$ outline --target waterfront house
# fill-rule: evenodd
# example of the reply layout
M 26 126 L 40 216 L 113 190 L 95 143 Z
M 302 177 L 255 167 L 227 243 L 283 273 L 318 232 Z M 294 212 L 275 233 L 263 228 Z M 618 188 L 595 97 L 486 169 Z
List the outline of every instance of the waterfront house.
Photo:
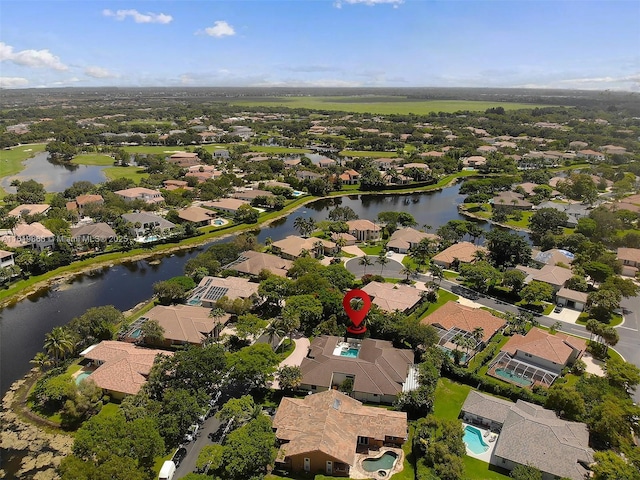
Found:
M 136 200 L 140 200 L 147 203 L 151 204 L 160 203 L 164 201 L 164 199 L 159 191 L 141 187 L 132 188 L 116 191 L 114 193 L 121 198 L 126 202 L 130 202 Z

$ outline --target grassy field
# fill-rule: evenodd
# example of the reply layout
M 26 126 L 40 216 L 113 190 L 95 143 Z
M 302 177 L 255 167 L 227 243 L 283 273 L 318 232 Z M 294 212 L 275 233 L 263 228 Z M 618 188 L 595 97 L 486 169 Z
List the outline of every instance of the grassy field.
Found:
M 126 167 L 109 167 L 104 169 L 103 172 L 109 180 L 114 180 L 120 178 L 127 178 L 133 180 L 137 184 L 139 184 L 141 179 L 147 177 L 148 175 L 144 170 L 138 167 L 132 166 Z
M 496 470 L 498 468 L 487 463 L 469 456 L 464 456 L 465 474 L 465 478 L 468 480 L 504 480 L 512 478 L 507 474 L 503 474 Z
M 437 302 L 430 304 L 428 308 L 425 313 L 420 317 L 423 318 L 432 313 L 440 307 L 449 301 L 456 301 L 459 297 L 452 293 L 442 289 L 438 289 L 438 298 Z
M 45 150 L 46 144 L 28 144 L 15 147 L 10 150 L 0 150 L 0 178 L 2 178 L 18 174 L 24 167 L 22 163 L 26 160 Z M 0 200 L 8 193 L 0 187 Z
M 543 105 L 501 102 L 466 101 L 456 100 L 426 100 L 422 101 L 400 96 L 345 96 L 343 97 L 272 97 L 237 100 L 225 100 L 225 102 L 233 105 L 255 107 L 263 106 L 314 109 L 319 110 L 380 114 L 427 114 L 433 112 L 484 111 L 493 107 L 502 106 L 505 110 L 532 109 Z
M 312 153 L 312 151 L 308 149 L 298 148 L 294 148 L 271 146 L 251 146 L 250 151 L 255 152 L 275 154 L 301 154 Z
M 443 419 L 457 419 L 463 404 L 471 388 L 471 387 L 453 381 L 445 378 L 440 378 L 436 388 L 434 404 L 434 415 Z
M 114 158 L 108 155 L 98 154 L 82 154 L 74 157 L 70 162 L 79 165 L 104 166 L 112 166 L 114 163 Z
M 338 153 L 342 156 L 353 157 L 360 157 L 383 158 L 394 158 L 398 156 L 397 152 L 372 151 L 362 151 L 348 150 L 344 150 Z

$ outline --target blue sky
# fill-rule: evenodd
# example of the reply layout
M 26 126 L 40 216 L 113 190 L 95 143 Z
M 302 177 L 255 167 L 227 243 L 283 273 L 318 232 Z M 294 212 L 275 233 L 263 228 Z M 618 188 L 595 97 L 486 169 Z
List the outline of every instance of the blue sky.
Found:
M 544 87 L 640 91 L 640 0 L 577 0 L 573 1 L 485 0 L 256 0 L 102 1 L 98 0 L 64 1 L 0 0 L 0 86 L 7 88 L 82 86 L 313 86 L 396 87 Z

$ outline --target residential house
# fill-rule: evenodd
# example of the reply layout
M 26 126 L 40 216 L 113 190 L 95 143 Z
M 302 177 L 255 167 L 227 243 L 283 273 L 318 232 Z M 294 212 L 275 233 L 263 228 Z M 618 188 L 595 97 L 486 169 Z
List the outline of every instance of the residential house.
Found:
M 433 240 L 436 243 L 439 239 L 438 235 L 426 233 L 410 227 L 406 227 L 397 230 L 392 234 L 387 244 L 387 249 L 395 252 L 404 254 L 408 253 L 410 249 L 418 245 L 422 240 L 427 239 Z
M 38 222 L 30 224 L 21 223 L 14 227 L 11 233 L 0 237 L 0 241 L 10 248 L 31 248 L 41 251 L 53 249 L 55 245 L 55 235 L 48 229 Z
M 377 449 L 383 446 L 401 447 L 408 437 L 407 414 L 380 408 L 365 406 L 360 402 L 336 390 L 330 390 L 306 396 L 302 399 L 286 397 L 282 398 L 273 421 L 273 426 L 279 447 L 276 462 L 279 467 L 298 474 L 305 473 L 349 477 L 351 469 L 355 466 L 358 452 L 368 451 L 369 447 Z
M 147 321 L 154 320 L 162 327 L 164 340 L 161 344 L 165 347 L 179 345 L 200 345 L 209 338 L 217 338 L 224 326 L 230 320 L 230 315 L 226 314 L 216 317 L 211 316 L 211 309 L 199 306 L 181 305 L 163 306 L 159 305 L 154 307 L 142 316 Z
M 219 277 L 205 276 L 191 293 L 191 295 L 187 302 L 188 305 L 202 305 L 203 307 L 212 308 L 216 307 L 216 302 L 225 296 L 229 300 L 253 298 L 257 300 L 259 284 L 250 282 L 248 279 L 236 277 L 229 277 L 223 278 Z
M 398 159 L 392 158 L 377 158 L 373 159 L 373 164 L 377 166 L 379 170 L 384 171 L 390 170 L 395 167 L 395 166 L 398 162 Z
M 554 265 L 560 264 L 571 265 L 574 259 L 574 254 L 566 250 L 562 249 L 554 249 L 556 248 L 537 253 L 532 259 L 536 261 L 548 265 L 556 266 Z
M 294 260 L 302 256 L 305 252 L 317 256 L 331 254 L 337 252 L 337 246 L 334 242 L 315 237 L 304 238 L 299 236 L 290 235 L 272 244 L 272 252 L 288 260 Z
M 474 262 L 478 253 L 488 253 L 487 249 L 483 247 L 477 246 L 469 242 L 460 242 L 454 244 L 432 257 L 431 261 L 436 264 L 444 268 L 449 268 L 453 266 L 457 263 L 470 263 Z
M 128 395 L 135 395 L 146 382 L 157 355 L 173 356 L 173 352 L 144 348 L 129 343 L 116 341 L 103 341 L 98 344 L 90 346 L 79 355 L 90 361 L 90 369 L 95 368 L 87 378 L 93 381 L 96 385 L 104 390 L 114 399 L 119 400 Z
M 14 208 L 7 213 L 8 216 L 13 217 L 20 217 L 36 215 L 43 215 L 47 213 L 51 206 L 47 204 L 23 204 Z
M 293 263 L 289 260 L 287 260 L 278 256 L 254 251 L 246 251 L 241 254 L 237 260 L 225 266 L 224 269 L 236 270 L 237 272 L 254 277 L 258 277 L 264 270 L 272 274 L 282 277 L 286 277 L 288 270 L 292 267 Z
M 516 192 L 510 191 L 504 191 L 506 192 L 501 192 L 490 200 L 494 208 L 499 207 L 497 206 L 506 207 L 510 209 L 527 210 L 531 210 L 534 205 L 530 202 L 524 199 L 523 195 Z
M 411 169 L 413 168 L 426 171 L 430 171 L 431 170 L 429 166 L 427 164 L 423 163 L 407 163 L 402 166 L 403 171 L 406 171 L 407 169 Z
M 177 211 L 177 214 L 180 219 L 194 224 L 197 226 L 206 226 L 211 225 L 212 220 L 218 217 L 218 214 L 212 210 L 196 206 L 192 206 Z
M 373 281 L 362 287 L 362 290 L 368 294 L 371 298 L 372 303 L 376 305 L 381 309 L 387 312 L 392 312 L 397 311 L 404 312 L 408 312 L 414 309 L 422 300 L 422 291 L 410 286 L 398 283 L 384 283 Z
M 627 151 L 625 147 L 613 145 L 605 145 L 600 147 L 600 150 L 608 154 L 613 155 L 623 155 L 627 153 Z
M 435 151 L 427 151 L 429 152 L 424 152 L 419 154 L 420 157 L 425 158 L 440 158 L 445 156 L 445 152 Z M 424 135 L 428 135 L 430 134 L 426 134 Z M 427 138 L 429 137 L 424 137 Z
M 349 233 L 339 233 L 333 232 L 331 235 L 331 240 L 336 243 L 337 246 L 340 241 L 344 241 L 343 246 L 352 246 L 356 244 L 357 238 Z
M 160 203 L 164 201 L 164 199 L 159 191 L 141 187 L 132 188 L 116 191 L 114 193 L 121 198 L 127 202 L 130 202 L 136 200 L 141 200 L 147 203 L 153 204 L 156 203 Z
M 462 159 L 463 166 L 469 168 L 473 168 L 484 165 L 486 164 L 486 160 L 483 156 L 475 155 L 474 156 L 466 157 Z
M 552 208 L 556 210 L 567 214 L 568 218 L 567 223 L 564 225 L 568 227 L 573 227 L 577 226 L 578 220 L 589 216 L 590 208 L 581 204 L 574 204 L 560 203 L 551 201 L 547 201 L 540 204 L 536 207 L 537 210 L 545 208 Z
M 315 172 L 304 170 L 299 170 L 301 171 L 297 171 L 295 175 L 297 179 L 303 181 L 307 180 L 311 181 L 322 178 L 324 176 L 320 174 Z
M 360 179 L 360 174 L 356 170 L 348 169 L 338 176 L 344 185 L 355 185 L 359 183 Z
M 575 480 L 583 480 L 589 477 L 588 465 L 593 463 L 593 451 L 589 446 L 589 434 L 586 424 L 562 420 L 551 410 L 520 400 L 514 403 L 471 390 L 462 406 L 461 417 L 465 422 L 487 426 L 500 431 L 496 444 L 490 459 L 490 464 L 510 470 L 519 465 L 529 465 L 541 470 L 543 480 L 554 480 L 560 478 Z
M 617 250 L 617 259 L 622 262 L 623 266 L 622 274 L 626 276 L 635 277 L 637 272 L 640 267 L 640 249 L 623 247 L 619 247 Z
M 525 283 L 527 284 L 534 280 L 550 284 L 553 288 L 555 293 L 559 291 L 573 275 L 572 271 L 570 269 L 554 265 L 545 265 L 540 269 L 518 265 L 515 268 L 526 274 Z
M 497 148 L 493 146 L 489 145 L 482 145 L 475 150 L 481 154 L 486 154 L 494 152 L 498 151 L 497 150 Z
M 380 239 L 381 227 L 366 219 L 359 219 L 357 220 L 353 220 L 346 222 L 349 228 L 347 232 L 355 237 L 361 242 L 374 241 Z
M 225 149 L 218 149 L 214 150 L 213 155 L 214 158 L 225 159 L 225 160 L 230 158 L 230 154 L 229 150 Z
M 214 201 L 203 202 L 202 205 L 228 214 L 235 215 L 241 205 L 249 205 L 248 201 L 232 198 L 222 198 Z
M 104 200 L 102 196 L 97 194 L 87 194 L 83 195 L 77 196 L 75 200 L 70 202 L 66 202 L 66 209 L 69 211 L 78 211 L 79 216 L 83 216 L 85 207 L 90 204 L 99 205 L 104 205 Z
M 463 305 L 456 302 L 449 301 L 429 315 L 422 319 L 421 323 L 434 326 L 438 331 L 440 339 L 439 344 L 447 350 L 453 350 L 458 347 L 453 343 L 453 339 L 458 335 L 469 338 L 473 338 L 476 342 L 475 349 L 480 348 L 488 343 L 490 339 L 504 327 L 506 323 L 504 319 L 494 316 L 488 311 Z
M 563 287 L 556 294 L 556 303 L 563 306 L 580 311 L 584 310 L 586 306 L 588 298 L 588 294 L 586 292 L 582 292 Z
M 586 350 L 586 340 L 561 333 L 552 334 L 534 327 L 526 335 L 514 334 L 502 348 L 500 353 L 490 365 L 488 374 L 505 381 L 521 386 L 532 386 L 540 384 L 546 387 L 550 386 L 561 373 L 562 369 L 570 366 L 583 355 Z
M 180 189 L 189 190 L 193 190 L 193 188 L 188 186 L 188 182 L 183 180 L 175 180 L 169 179 L 171 180 L 167 180 L 163 181 L 163 185 L 166 190 L 171 191 Z
M 237 191 L 232 194 L 232 198 L 233 198 L 250 202 L 258 197 L 274 197 L 275 195 L 270 191 L 255 189 L 250 190 Z
M 71 237 L 73 242 L 83 243 L 106 242 L 116 242 L 118 238 L 117 234 L 107 223 L 102 222 L 98 223 L 94 223 L 77 227 L 71 229 Z
M 14 256 L 14 252 L 7 251 L 3 250 L 0 249 L 0 268 L 4 268 L 15 265 Z
M 158 215 L 147 212 L 140 212 L 134 213 L 123 214 L 122 217 L 129 225 L 129 232 L 137 237 L 145 237 L 158 232 L 161 234 L 165 234 L 175 227 L 175 224 Z
M 605 161 L 606 157 L 602 152 L 595 151 L 590 149 L 579 150 L 576 154 L 578 158 L 582 158 L 586 159 L 590 161 L 595 161 L 600 162 Z
M 197 153 L 187 152 L 177 152 L 168 157 L 168 162 L 177 165 L 181 167 L 188 167 L 199 164 L 200 160 Z
M 336 163 L 336 161 L 332 159 L 326 157 L 324 158 L 319 159 L 317 165 L 322 168 L 328 168 L 334 166 Z
M 337 388 L 346 381 L 352 384 L 351 396 L 358 400 L 375 403 L 392 404 L 401 392 L 417 388 L 416 371 L 414 364 L 414 353 L 411 349 L 396 349 L 390 341 L 367 338 L 361 341 L 352 340 L 344 341 L 340 336 L 320 336 L 313 339 L 307 355 L 301 362 L 302 379 L 299 390 L 315 392 Z

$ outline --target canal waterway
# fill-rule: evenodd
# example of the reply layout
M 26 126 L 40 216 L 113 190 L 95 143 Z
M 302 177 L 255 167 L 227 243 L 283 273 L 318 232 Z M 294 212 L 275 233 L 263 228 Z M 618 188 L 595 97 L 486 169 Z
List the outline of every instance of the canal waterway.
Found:
M 70 282 L 38 293 L 0 311 L 0 388 L 3 396 L 14 381 L 22 377 L 31 367 L 29 362 L 42 348 L 44 337 L 53 327 L 65 324 L 92 306 L 113 305 L 120 310 L 127 310 L 152 296 L 154 283 L 182 274 L 185 262 L 205 249 L 207 245 L 195 249 L 181 251 L 158 261 L 149 259 L 106 268 L 78 276 Z M 351 207 L 362 218 L 375 220 L 380 211 L 403 211 L 413 215 L 420 227 L 426 224 L 432 226 L 432 232 L 451 219 L 465 219 L 458 213 L 457 206 L 465 197 L 459 193 L 460 185 L 438 191 L 407 195 L 358 195 L 318 200 L 302 207 L 283 218 L 256 231 L 259 242 L 263 243 L 268 236 L 275 241 L 297 233 L 293 226 L 295 219 L 300 216 L 317 220 L 325 220 L 330 209 L 338 205 Z M 483 227 L 488 229 L 490 224 L 484 223 Z M 217 241 L 231 241 L 229 238 Z

